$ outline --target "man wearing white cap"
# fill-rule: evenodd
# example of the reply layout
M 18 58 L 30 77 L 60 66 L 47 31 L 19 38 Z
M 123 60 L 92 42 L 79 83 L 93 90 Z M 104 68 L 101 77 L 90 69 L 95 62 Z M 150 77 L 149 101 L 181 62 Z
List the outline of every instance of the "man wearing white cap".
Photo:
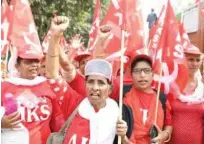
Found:
M 84 84 L 84 76 L 78 73 L 74 66 L 64 53 L 62 51 L 59 51 L 59 46 L 57 49 L 57 47 L 52 45 L 52 47 L 49 47 L 48 52 L 49 50 L 52 54 L 53 55 L 59 56 L 60 64 L 62 68 L 65 71 L 62 71 L 62 75 L 67 82 L 69 83 L 70 87 L 76 91 L 81 95 L 85 95 Z M 104 43 L 105 40 L 110 33 L 110 27 L 106 25 L 102 26 L 98 37 L 102 37 L 100 38 L 98 38 L 96 45 L 100 47 L 103 47 Z M 55 60 L 59 57 L 48 57 L 47 62 L 47 68 L 48 66 L 50 70 L 48 71 L 53 71 L 49 73 L 50 77 L 52 78 L 55 78 L 57 74 L 54 71 L 56 71 L 57 67 L 59 67 L 58 65 L 59 61 L 55 62 Z M 118 100 L 119 90 L 119 84 L 115 81 L 113 81 L 114 89 L 110 96 L 112 98 L 116 100 L 117 98 Z M 57 41 L 53 39 L 53 43 L 57 43 Z M 90 57 L 89 55 L 89 59 L 90 61 Z M 55 65 L 53 64 L 58 63 Z M 82 67 L 84 67 L 83 65 Z M 80 86 L 79 84 L 80 82 Z
M 112 144 L 114 140 L 116 133 L 116 124 L 118 120 L 118 107 L 117 103 L 113 100 L 109 98 L 109 96 L 112 90 L 111 82 L 112 72 L 112 67 L 110 63 L 104 60 L 100 59 L 93 59 L 88 62 L 85 67 L 85 78 L 86 76 L 85 88 L 87 97 L 78 105 L 71 105 L 76 108 L 78 106 L 78 110 L 76 115 L 75 115 L 69 128 L 66 133 L 66 138 L 65 136 L 64 144 L 71 143 L 79 144 L 83 143 L 98 144 Z M 126 123 L 123 121 L 121 121 L 117 133 L 121 136 L 125 135 L 127 131 Z
M 66 112 L 68 116 L 72 113 L 72 111 L 78 107 L 77 112 L 72 121 L 70 126 L 67 131 L 65 136 L 64 143 L 77 144 L 85 143 L 96 144 L 94 143 L 103 144 L 112 144 L 116 134 L 121 136 L 125 136 L 127 131 L 127 124 L 123 121 L 118 121 L 118 107 L 117 103 L 113 100 L 108 97 L 112 91 L 112 84 L 111 86 L 112 78 L 112 67 L 110 63 L 104 60 L 100 59 L 94 59 L 89 61 L 88 61 L 85 67 L 85 84 L 83 85 L 85 88 L 85 95 L 80 95 L 74 91 L 70 88 L 68 88 L 64 95 L 64 99 L 63 102 L 66 103 Z M 50 74 L 49 72 L 48 77 L 57 77 L 59 66 L 59 46 L 57 41 L 60 39 L 60 35 L 53 35 L 50 46 L 48 50 L 47 58 L 47 62 L 52 65 L 52 69 L 50 69 Z M 65 16 L 64 19 L 68 19 Z M 116 128 L 116 123 L 117 125 L 117 131 Z

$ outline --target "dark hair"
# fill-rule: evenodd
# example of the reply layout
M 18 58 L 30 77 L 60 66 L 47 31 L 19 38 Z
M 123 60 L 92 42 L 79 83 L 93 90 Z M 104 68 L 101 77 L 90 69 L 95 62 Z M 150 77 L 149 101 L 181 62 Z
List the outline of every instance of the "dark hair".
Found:
M 24 61 L 24 58 L 18 56 L 16 62 L 16 63 L 18 66 L 23 59 Z M 38 63 L 39 62 L 40 64 L 40 60 L 38 59 L 28 59 L 31 60 L 33 62 L 37 62 Z
M 19 66 L 20 62 L 24 59 L 18 56 L 16 61 L 16 65 L 17 63 Z
M 113 83 L 108 79 L 106 78 L 107 79 L 107 83 L 110 85 Z M 87 81 L 88 77 L 87 75 L 85 78 L 85 81 Z
M 133 68 L 138 64 L 136 63 L 142 62 L 146 62 L 152 69 L 152 61 L 146 58 L 136 58 L 131 64 L 131 74 L 133 70 Z

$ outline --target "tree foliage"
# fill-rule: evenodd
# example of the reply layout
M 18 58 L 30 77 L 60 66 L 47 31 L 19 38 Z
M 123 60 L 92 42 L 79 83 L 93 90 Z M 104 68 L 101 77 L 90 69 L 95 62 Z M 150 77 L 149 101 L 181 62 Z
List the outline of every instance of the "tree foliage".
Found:
M 93 16 L 94 6 L 93 0 L 30 0 L 31 7 L 33 15 L 40 39 L 42 41 L 48 30 L 49 30 L 51 18 L 52 18 L 52 14 L 55 13 L 58 15 L 62 15 L 67 16 L 70 18 L 70 25 L 68 29 L 65 34 L 65 38 L 69 38 L 77 34 L 81 34 L 84 39 L 84 40 L 87 45 L 88 39 L 88 33 L 90 29 L 92 21 Z M 107 10 L 110 0 L 101 0 L 102 14 L 104 16 Z

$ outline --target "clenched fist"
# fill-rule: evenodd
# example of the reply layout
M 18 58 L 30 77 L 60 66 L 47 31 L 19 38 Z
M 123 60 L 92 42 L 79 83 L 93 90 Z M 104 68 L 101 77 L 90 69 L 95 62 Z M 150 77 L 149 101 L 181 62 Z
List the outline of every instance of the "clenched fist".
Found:
M 112 27 L 109 25 L 105 25 L 101 26 L 98 32 L 98 40 L 102 42 L 102 43 L 106 41 L 107 38 L 111 35 L 111 31 Z
M 66 31 L 67 27 L 68 29 L 69 23 L 69 18 L 65 16 L 55 16 L 52 20 L 51 24 L 51 28 L 52 34 L 57 36 L 61 36 L 64 31 Z

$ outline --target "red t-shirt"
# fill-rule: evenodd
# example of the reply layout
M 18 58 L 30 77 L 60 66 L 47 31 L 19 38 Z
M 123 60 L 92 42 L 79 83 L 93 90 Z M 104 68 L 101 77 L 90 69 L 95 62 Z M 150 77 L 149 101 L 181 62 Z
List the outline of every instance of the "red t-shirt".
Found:
M 174 98 L 170 97 L 170 101 L 172 109 L 172 120 L 173 132 L 171 138 L 171 142 L 170 140 L 169 144 L 204 144 L 204 105 L 202 104 L 189 104 L 183 103 L 179 100 L 174 100 L 172 99 Z
M 64 95 L 64 98 L 61 105 L 61 108 L 63 112 L 66 119 L 67 119 L 76 108 L 80 103 L 86 96 L 87 95 L 80 95 L 70 87 L 68 85 L 68 88 Z
M 146 120 L 148 116 L 148 112 L 151 102 L 151 101 L 153 97 L 153 95 L 156 95 L 156 93 L 152 94 L 145 93 L 141 91 L 138 91 L 139 94 L 140 92 L 140 98 L 139 96 L 141 110 L 143 114 L 143 118 L 144 122 Z M 166 117 L 164 121 L 164 126 L 171 125 L 172 125 L 172 120 L 171 111 L 171 107 L 169 102 L 167 99 L 166 104 Z
M 90 131 L 89 124 L 90 126 L 89 120 L 82 118 L 78 113 L 73 119 L 67 132 L 63 144 L 87 144 L 89 143 L 90 135 Z
M 30 85 L 16 85 L 9 82 L 2 82 L 1 89 L 2 87 L 1 94 L 1 104 L 3 105 L 5 101 L 5 94 L 7 93 L 11 93 L 13 94 L 13 98 L 17 100 L 20 105 L 18 108 L 21 114 L 21 119 L 23 120 L 23 124 L 27 129 L 29 133 L 29 136 L 30 144 L 46 144 L 47 139 L 51 132 L 58 131 L 61 127 L 64 122 L 63 114 L 62 113 L 58 103 L 55 95 L 50 88 L 50 87 L 47 81 L 45 81 L 38 84 Z
M 50 79 L 48 80 L 50 87 L 53 91 L 55 94 L 60 105 L 62 104 L 64 96 L 64 94 L 67 90 L 68 89 L 68 85 L 66 81 L 62 78 L 58 78 L 60 79 Z
M 131 107 L 133 113 L 134 121 L 134 128 L 132 132 L 132 134 L 130 138 L 130 141 L 134 143 L 145 144 L 149 143 L 150 141 L 149 131 L 152 124 L 154 123 L 155 115 L 154 115 L 156 107 L 156 93 L 146 93 L 135 88 L 132 88 L 126 95 L 126 96 L 123 100 L 123 102 L 127 105 Z M 158 105 L 157 118 L 157 123 L 158 125 L 162 130 L 163 126 L 170 125 L 171 125 L 171 118 L 170 109 L 170 105 L 166 103 L 167 104 L 166 109 L 166 117 L 164 121 L 164 112 L 162 107 L 162 103 L 159 101 Z
M 65 138 L 63 144 L 89 144 L 91 135 L 91 129 L 94 134 L 96 134 L 96 135 L 92 137 L 97 138 L 97 140 L 99 140 L 104 137 L 101 135 L 106 134 L 107 138 L 108 139 L 112 138 L 113 130 L 114 129 L 115 131 L 115 127 L 117 119 L 117 111 L 118 109 L 116 107 L 116 111 L 113 113 L 110 114 L 115 116 L 110 120 L 111 119 L 106 119 L 111 115 L 107 114 L 103 115 L 101 118 L 100 113 L 101 112 L 103 113 L 104 112 L 103 108 L 101 111 L 99 109 L 94 108 L 96 115 L 99 116 L 100 120 L 103 120 L 100 122 L 96 119 L 93 121 L 92 122 L 96 124 L 97 122 L 97 125 L 91 127 L 90 124 L 90 122 L 91 120 L 85 118 L 78 113 L 84 113 L 82 112 L 87 111 L 87 113 L 91 113 L 90 112 L 89 110 L 88 112 L 86 107 L 82 107 L 84 108 L 80 110 L 80 105 L 78 111 L 78 112 L 74 117 L 71 122 L 69 127 L 67 130 Z M 97 131 L 93 129 L 95 129 L 96 127 Z M 111 128 L 111 129 L 109 132 L 109 128 Z M 102 121 L 103 123 L 103 124 L 101 123 Z M 115 132 L 114 135 L 115 137 Z M 111 112 L 113 112 L 112 110 Z M 92 114 L 91 116 L 93 116 Z M 104 121 L 105 119 L 105 123 Z M 99 143 L 101 143 L 100 141 Z M 109 109 L 108 110 L 109 112 Z M 103 125 L 100 125 L 101 124 Z M 104 128 L 106 129 L 103 129 Z
M 77 74 L 74 80 L 69 83 L 72 88 L 78 93 L 83 96 L 84 95 L 86 95 L 85 90 L 85 78 L 81 75 L 77 73 Z M 110 98 L 111 98 L 117 101 L 119 100 L 119 90 L 120 86 L 119 84 L 119 80 L 115 78 L 114 77 L 112 81 L 113 85 L 113 90 L 110 96 Z M 170 110 L 171 112 L 171 107 L 168 100 L 166 102 L 166 118 L 164 122 L 164 125 L 171 125 L 172 123 L 171 119 L 171 115 Z M 145 97 L 147 98 L 143 98 L 144 100 L 144 102 L 142 102 L 146 105 L 149 105 L 151 98 Z

